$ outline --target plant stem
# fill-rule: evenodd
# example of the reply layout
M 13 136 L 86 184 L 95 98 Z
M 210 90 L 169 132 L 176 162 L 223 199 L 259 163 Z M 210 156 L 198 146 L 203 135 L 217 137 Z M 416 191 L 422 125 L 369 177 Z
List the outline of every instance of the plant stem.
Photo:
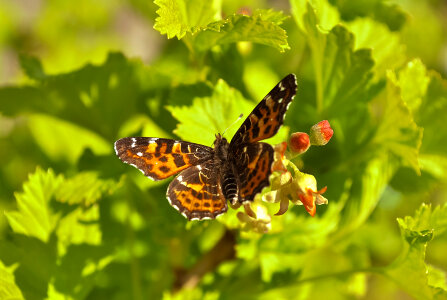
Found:
M 205 274 L 214 270 L 224 261 L 234 259 L 236 254 L 235 250 L 236 240 L 235 234 L 231 231 L 227 229 L 222 237 L 211 250 L 204 254 L 196 263 L 193 267 L 185 272 L 176 272 L 176 279 L 173 288 L 174 292 L 184 288 L 194 288 Z

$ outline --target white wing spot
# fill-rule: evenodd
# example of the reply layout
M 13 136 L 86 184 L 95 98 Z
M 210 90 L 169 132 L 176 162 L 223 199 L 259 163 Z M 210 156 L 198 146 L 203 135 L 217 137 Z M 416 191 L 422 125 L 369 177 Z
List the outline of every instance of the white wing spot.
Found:
M 117 156 L 119 156 L 117 146 L 117 142 L 115 142 L 114 145 L 114 149 Z
M 204 217 L 193 217 L 190 219 L 191 221 L 194 220 L 210 220 L 213 218 L 206 216 Z
M 143 157 L 143 153 L 141 152 L 137 152 L 137 154 L 136 152 L 137 156 L 141 157 L 142 155 Z
M 197 166 L 198 170 L 202 170 L 202 167 L 199 165 Z
M 279 82 L 278 87 L 279 85 L 280 91 L 284 91 L 285 89 L 285 88 L 282 83 L 283 82 Z
M 131 138 L 132 144 L 131 143 L 131 148 L 137 147 L 136 146 L 136 140 L 137 142 L 136 138 Z
M 283 98 L 279 98 L 281 99 L 278 99 L 278 103 L 282 103 L 283 102 Z

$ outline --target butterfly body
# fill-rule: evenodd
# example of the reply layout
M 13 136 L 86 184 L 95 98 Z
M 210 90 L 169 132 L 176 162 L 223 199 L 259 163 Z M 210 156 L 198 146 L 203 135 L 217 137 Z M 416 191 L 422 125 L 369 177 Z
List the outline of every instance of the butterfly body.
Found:
M 142 137 L 134 137 L 122 138 L 115 143 L 115 152 L 121 160 L 136 167 L 148 177 L 154 180 L 160 180 L 178 174 L 169 186 L 166 195 L 171 205 L 181 212 L 189 220 L 214 218 L 228 210 L 227 200 L 234 204 L 242 204 L 253 201 L 254 197 L 265 187 L 269 185 L 269 177 L 272 172 L 273 157 L 274 151 L 271 145 L 259 141 L 273 136 L 282 124 L 285 113 L 296 92 L 296 77 L 292 73 L 283 79 L 256 107 L 243 123 L 230 142 L 219 134 L 216 135 L 213 148 L 198 144 L 182 141 L 169 139 Z

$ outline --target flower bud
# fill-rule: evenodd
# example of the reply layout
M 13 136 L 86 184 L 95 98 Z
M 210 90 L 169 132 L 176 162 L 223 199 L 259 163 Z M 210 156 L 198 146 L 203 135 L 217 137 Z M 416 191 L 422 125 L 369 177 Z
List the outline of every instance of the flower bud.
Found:
M 327 144 L 333 135 L 333 130 L 327 120 L 324 120 L 320 122 L 311 127 L 310 134 L 310 143 L 313 145 L 321 146 Z
M 297 154 L 301 154 L 305 152 L 309 149 L 310 145 L 310 141 L 309 136 L 307 133 L 300 132 L 296 132 L 291 135 L 289 146 L 292 152 Z

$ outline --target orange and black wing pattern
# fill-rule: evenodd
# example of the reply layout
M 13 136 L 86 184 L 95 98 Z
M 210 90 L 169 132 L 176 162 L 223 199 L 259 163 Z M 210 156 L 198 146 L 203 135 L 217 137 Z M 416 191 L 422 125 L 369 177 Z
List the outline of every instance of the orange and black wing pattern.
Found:
M 271 137 L 276 134 L 282 124 L 287 110 L 296 93 L 297 85 L 295 74 L 289 74 L 276 85 L 253 110 L 241 126 L 232 139 L 229 148 L 230 161 L 233 165 L 235 170 L 239 189 L 238 201 L 243 203 L 249 201 L 253 201 L 256 194 L 261 192 L 263 188 L 269 185 L 269 178 L 272 172 L 272 167 L 274 160 L 274 151 L 272 146 L 268 144 L 259 142 L 260 141 Z
M 296 93 L 297 85 L 296 76 L 293 74 L 289 74 L 278 83 L 263 99 L 255 108 L 246 119 L 232 139 L 230 144 L 230 148 L 238 147 L 244 144 L 260 141 L 271 137 L 276 134 L 282 124 L 287 110 Z
M 274 151 L 271 145 L 264 143 L 252 143 L 240 148 L 238 148 L 235 154 L 236 159 L 234 161 L 235 168 L 239 179 L 239 196 L 242 203 L 253 200 L 256 194 L 261 192 L 263 188 L 269 185 L 269 178 L 272 172 L 271 167 L 274 161 Z
M 177 209 L 181 213 L 189 220 L 213 219 L 217 216 L 227 211 L 227 202 L 222 192 L 221 184 L 219 181 L 218 168 L 214 167 L 214 162 L 210 160 L 202 164 L 197 165 L 187 169 L 182 172 L 171 182 L 167 191 L 167 197 L 171 205 Z
M 117 155 L 122 161 L 139 169 L 146 176 L 154 180 L 162 180 L 178 173 L 190 167 L 209 160 L 213 158 L 213 149 L 206 146 L 177 140 L 145 137 L 126 137 L 115 142 L 115 150 Z

